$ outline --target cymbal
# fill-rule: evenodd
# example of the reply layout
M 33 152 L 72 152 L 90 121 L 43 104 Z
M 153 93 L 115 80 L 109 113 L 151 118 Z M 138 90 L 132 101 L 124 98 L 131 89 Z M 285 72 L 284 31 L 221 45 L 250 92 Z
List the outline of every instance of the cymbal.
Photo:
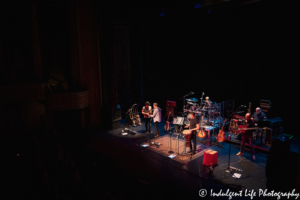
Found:
M 185 99 L 188 101 L 194 102 L 198 102 L 199 100 L 195 98 L 191 98 L 189 99 Z
M 189 104 L 195 105 L 193 104 L 195 103 L 190 102 L 186 102 Z

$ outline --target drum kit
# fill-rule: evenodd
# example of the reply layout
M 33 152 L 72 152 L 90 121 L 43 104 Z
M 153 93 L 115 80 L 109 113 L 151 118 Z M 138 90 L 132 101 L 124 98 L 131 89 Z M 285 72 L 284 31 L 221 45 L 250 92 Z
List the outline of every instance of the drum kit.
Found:
M 190 99 L 186 99 L 186 105 L 184 105 L 183 113 L 183 117 L 185 117 L 184 124 L 188 126 L 190 118 L 190 112 L 194 112 L 196 117 L 199 121 L 202 126 L 218 126 L 221 120 L 220 111 L 220 104 L 216 103 L 211 103 L 210 106 L 207 106 L 206 102 L 199 102 L 199 100 L 195 98 L 188 98 Z

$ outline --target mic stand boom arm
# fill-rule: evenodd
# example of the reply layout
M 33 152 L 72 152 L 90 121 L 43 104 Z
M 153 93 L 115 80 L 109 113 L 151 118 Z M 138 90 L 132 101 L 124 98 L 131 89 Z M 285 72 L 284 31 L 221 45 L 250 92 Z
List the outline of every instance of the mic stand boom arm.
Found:
M 183 110 L 184 112 L 185 102 L 185 97 L 189 96 L 195 93 L 191 92 L 187 94 L 180 98 L 179 100 L 183 99 Z

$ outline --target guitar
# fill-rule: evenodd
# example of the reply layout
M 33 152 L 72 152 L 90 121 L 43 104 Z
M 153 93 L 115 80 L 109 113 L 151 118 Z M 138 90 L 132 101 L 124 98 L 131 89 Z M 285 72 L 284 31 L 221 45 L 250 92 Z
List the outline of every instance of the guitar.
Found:
M 200 130 L 197 130 L 197 134 L 199 138 L 204 138 L 205 136 L 205 132 L 200 126 Z
M 238 127 L 238 131 L 237 129 L 238 133 L 245 133 L 246 130 L 256 130 L 260 129 L 257 127 L 253 127 L 247 128 L 246 129 L 247 125 L 239 125 Z
M 166 122 L 166 124 L 164 128 L 167 132 L 169 130 L 169 126 L 170 122 L 169 121 L 169 117 L 171 113 L 170 111 L 168 117 L 168 118 Z
M 151 107 L 151 110 L 148 111 L 144 109 L 142 109 L 142 114 L 147 115 L 145 116 L 149 116 L 149 115 L 153 114 L 153 109 L 150 105 L 149 107 Z
M 217 141 L 220 142 L 224 142 L 225 140 L 225 133 L 223 129 L 224 129 L 224 125 L 226 121 L 226 118 L 223 123 L 222 129 L 218 131 L 220 132 L 219 133 L 217 137 Z
M 202 128 L 202 124 L 204 115 L 203 117 L 202 115 L 202 118 L 201 123 L 200 130 L 195 131 L 197 132 L 197 136 L 200 138 L 204 138 L 206 135 L 205 136 L 205 132 Z M 204 92 L 203 93 L 204 95 Z

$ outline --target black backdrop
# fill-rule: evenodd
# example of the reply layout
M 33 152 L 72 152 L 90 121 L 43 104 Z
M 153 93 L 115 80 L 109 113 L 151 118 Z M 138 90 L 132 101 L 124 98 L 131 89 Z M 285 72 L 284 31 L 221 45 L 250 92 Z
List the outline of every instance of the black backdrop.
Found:
M 192 9 L 188 12 L 176 12 L 160 17 L 158 16 L 141 20 L 135 20 L 131 25 L 130 41 L 131 45 L 131 62 L 133 78 L 132 82 L 134 89 L 136 102 L 144 104 L 146 100 L 159 103 L 159 107 L 164 109 L 163 114 L 165 114 L 165 105 L 167 100 L 177 101 L 178 111 L 182 110 L 182 102 L 181 97 L 191 91 L 196 93 L 190 97 L 200 99 L 202 91 L 214 102 L 220 103 L 225 100 L 235 100 L 235 109 L 240 105 L 248 105 L 252 101 L 252 113 L 259 104 L 260 99 L 270 100 L 273 105 L 273 117 L 281 117 L 284 121 L 285 130 L 291 127 L 289 123 L 291 116 L 290 110 L 287 109 L 287 102 L 283 94 L 289 93 L 291 85 L 291 79 L 287 75 L 292 68 L 287 61 L 291 48 L 287 41 L 289 36 L 286 31 L 291 31 L 285 20 L 283 10 L 275 6 L 261 3 L 248 5 L 215 9 L 209 13 L 204 9 Z

